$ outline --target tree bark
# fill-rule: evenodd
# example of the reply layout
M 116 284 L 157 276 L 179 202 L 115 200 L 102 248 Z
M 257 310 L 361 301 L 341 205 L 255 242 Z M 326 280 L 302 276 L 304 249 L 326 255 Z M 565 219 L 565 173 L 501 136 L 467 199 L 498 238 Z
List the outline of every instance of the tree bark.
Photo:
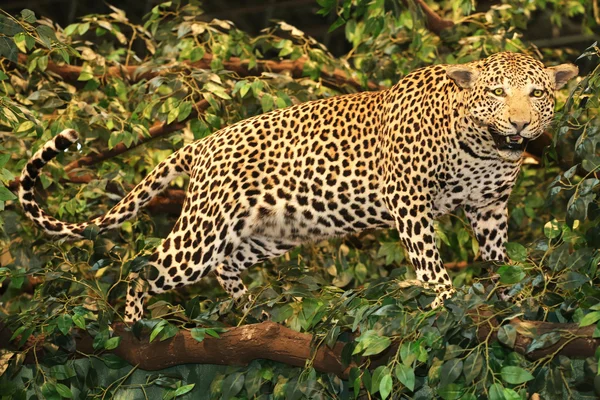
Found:
M 518 353 L 524 355 L 531 360 L 538 360 L 554 354 L 575 358 L 586 358 L 592 356 L 600 344 L 600 338 L 594 338 L 593 335 L 596 325 L 581 327 L 575 323 L 555 323 L 539 321 L 527 321 L 517 318 L 513 318 L 509 322 L 516 330 L 517 334 L 514 346 L 514 350 Z M 497 341 L 497 335 L 500 325 L 491 312 L 486 310 L 470 312 L 475 323 L 479 324 L 477 334 L 479 341 L 484 341 L 488 338 L 493 341 Z M 549 332 L 557 332 L 561 334 L 561 338 L 555 345 L 529 352 L 527 351 L 534 338 Z
M 312 365 L 317 371 L 334 374 L 345 379 L 351 367 L 342 365 L 342 351 L 345 343 L 339 341 L 331 348 L 324 345 L 315 348 L 313 335 L 306 333 L 300 333 L 273 322 L 262 323 L 230 328 L 218 338 L 207 337 L 201 342 L 196 341 L 188 331 L 181 331 L 172 338 L 162 341 L 156 339 L 150 344 L 147 337 L 138 340 L 123 324 L 113 324 L 115 335 L 122 337 L 119 347 L 110 351 L 128 362 L 145 370 L 159 370 L 173 366 L 189 363 L 231 365 L 248 365 L 252 360 L 266 359 L 298 367 L 304 367 L 308 361 L 312 360 Z M 600 338 L 593 338 L 594 326 L 580 328 L 577 324 L 564 324 L 536 321 L 523 321 L 517 317 L 508 322 L 516 328 L 517 334 L 514 350 L 532 360 L 536 360 L 555 355 L 562 355 L 573 358 L 585 358 L 593 355 L 600 342 Z M 479 341 L 496 340 L 499 326 L 491 312 L 474 310 L 471 315 L 478 326 L 477 336 Z M 564 337 L 553 346 L 527 353 L 532 334 L 539 335 L 549 332 L 561 332 Z M 78 351 L 87 354 L 95 353 L 92 346 L 93 339 L 87 332 L 75 329 L 73 331 Z M 17 351 L 8 340 L 12 333 L 0 322 L 0 348 Z M 388 358 L 395 354 L 396 344 L 383 353 L 372 358 L 371 367 L 387 363 Z M 35 363 L 35 358 L 30 351 L 27 355 L 25 363 Z M 39 360 L 43 355 L 43 349 L 37 355 Z

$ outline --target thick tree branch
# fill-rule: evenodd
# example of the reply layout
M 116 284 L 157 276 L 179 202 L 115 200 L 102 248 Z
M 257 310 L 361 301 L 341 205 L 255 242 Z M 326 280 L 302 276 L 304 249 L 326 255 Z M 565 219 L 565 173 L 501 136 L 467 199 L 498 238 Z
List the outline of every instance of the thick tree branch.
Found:
M 219 339 L 207 337 L 201 342 L 197 342 L 187 331 L 182 331 L 170 339 L 149 343 L 147 338 L 138 339 L 121 324 L 114 324 L 115 335 L 121 336 L 120 346 L 112 352 L 130 363 L 146 370 L 158 370 L 177 365 L 189 363 L 231 365 L 246 365 L 256 359 L 267 359 L 303 368 L 310 359 L 315 369 L 322 372 L 333 373 L 342 378 L 346 378 L 350 367 L 342 365 L 342 351 L 345 344 L 338 341 L 332 348 L 322 345 L 315 351 L 313 335 L 300 333 L 273 322 L 264 323 L 229 328 Z M 515 327 L 517 333 L 514 350 L 532 360 L 536 360 L 551 356 L 562 355 L 573 358 L 584 358 L 593 353 L 600 344 L 600 338 L 593 338 L 594 326 L 579 328 L 577 324 L 564 324 L 536 321 L 524 321 L 515 317 L 508 323 Z M 499 325 L 491 312 L 474 310 L 470 315 L 478 326 L 477 336 L 480 341 L 497 340 L 497 333 Z M 559 332 L 563 337 L 555 345 L 527 353 L 528 347 L 533 337 L 550 332 Z M 73 334 L 79 352 L 90 354 L 94 352 L 92 345 L 93 339 L 84 331 L 74 329 Z M 17 351 L 8 340 L 12 333 L 0 323 L 0 348 Z M 396 353 L 394 345 L 385 352 L 372 359 L 371 366 L 381 365 Z M 30 351 L 25 362 L 36 362 Z M 44 354 L 38 353 L 38 359 Z
M 573 358 L 585 358 L 593 355 L 600 344 L 600 338 L 594 338 L 593 333 L 596 328 L 595 324 L 590 326 L 582 327 L 575 323 L 556 323 L 537 321 L 526 321 L 519 318 L 512 318 L 509 323 L 517 332 L 514 349 L 518 353 L 524 355 L 531 360 L 538 360 L 549 356 L 562 355 Z M 477 336 L 480 342 L 488 340 L 496 341 L 500 325 L 490 310 L 476 310 L 470 313 L 474 321 L 478 325 Z M 561 339 L 554 345 L 529 352 L 528 349 L 534 338 L 549 332 L 556 332 L 561 334 Z
M 196 341 L 188 331 L 180 331 L 175 337 L 162 341 L 156 340 L 149 344 L 148 336 L 139 340 L 122 324 L 113 324 L 115 335 L 122 337 L 119 347 L 111 351 L 131 364 L 136 365 L 145 370 L 160 370 L 171 366 L 189 363 L 196 363 L 226 365 L 246 365 L 256 359 L 267 359 L 299 367 L 305 366 L 307 361 L 311 360 L 315 369 L 322 372 L 333 373 L 341 377 L 346 377 L 346 371 L 341 362 L 341 355 L 344 343 L 339 342 L 331 349 L 323 345 L 314 351 L 312 335 L 295 331 L 273 322 L 263 322 L 263 323 L 230 328 L 218 338 L 207 337 L 201 342 Z M 87 332 L 75 329 L 73 333 L 78 351 L 87 354 L 94 353 L 92 338 Z M 0 349 L 12 350 L 9 340 L 12 334 L 0 321 Z M 25 362 L 34 363 L 36 358 L 29 352 Z M 43 355 L 41 349 L 38 358 Z

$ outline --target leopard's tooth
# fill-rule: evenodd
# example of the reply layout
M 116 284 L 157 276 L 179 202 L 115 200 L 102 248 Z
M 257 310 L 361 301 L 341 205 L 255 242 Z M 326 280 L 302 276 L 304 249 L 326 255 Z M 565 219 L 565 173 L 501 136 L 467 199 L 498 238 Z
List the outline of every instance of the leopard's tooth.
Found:
M 506 138 L 506 143 L 510 143 L 511 141 L 510 137 L 508 136 L 504 137 Z
M 518 144 L 522 144 L 524 140 L 522 137 L 520 138 L 519 138 L 517 142 Z

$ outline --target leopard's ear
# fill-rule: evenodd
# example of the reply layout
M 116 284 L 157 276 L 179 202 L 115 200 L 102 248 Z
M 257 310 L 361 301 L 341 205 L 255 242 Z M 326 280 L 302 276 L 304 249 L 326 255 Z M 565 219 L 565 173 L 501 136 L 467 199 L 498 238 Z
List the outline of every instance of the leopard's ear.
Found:
M 564 86 L 569 80 L 578 75 L 578 66 L 571 64 L 562 64 L 560 65 L 546 68 L 546 72 L 550 75 L 551 79 L 554 83 L 555 87 L 555 90 L 558 90 Z
M 472 88 L 477 79 L 479 75 L 479 71 L 473 67 L 463 64 L 461 65 L 452 65 L 446 67 L 446 72 L 449 77 L 460 87 L 464 89 L 468 89 Z

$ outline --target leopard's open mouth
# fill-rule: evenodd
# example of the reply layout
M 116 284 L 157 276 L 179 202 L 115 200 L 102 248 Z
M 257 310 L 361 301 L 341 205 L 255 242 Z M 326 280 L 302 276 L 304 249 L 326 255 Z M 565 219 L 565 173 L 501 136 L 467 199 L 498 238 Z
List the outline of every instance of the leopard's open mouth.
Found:
M 522 136 L 518 134 L 508 135 L 503 135 L 496 131 L 492 128 L 490 128 L 490 132 L 498 149 L 501 150 L 524 151 L 529 139 Z

